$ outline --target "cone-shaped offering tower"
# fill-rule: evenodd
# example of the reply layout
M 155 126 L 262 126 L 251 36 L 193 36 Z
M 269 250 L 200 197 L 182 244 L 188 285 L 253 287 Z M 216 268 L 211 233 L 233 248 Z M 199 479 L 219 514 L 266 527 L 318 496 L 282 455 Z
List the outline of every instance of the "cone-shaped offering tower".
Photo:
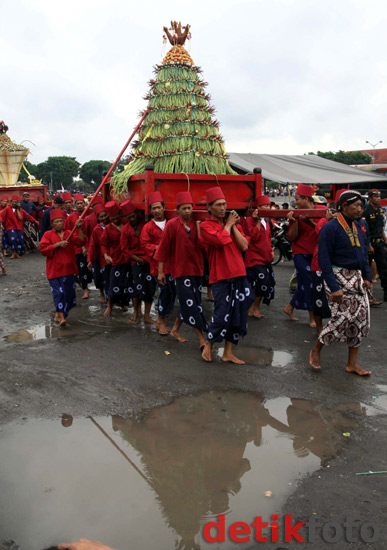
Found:
M 149 111 L 139 132 L 138 141 L 133 144 L 132 160 L 123 172 L 114 177 L 112 183 L 115 194 L 119 195 L 126 190 L 128 179 L 133 175 L 143 173 L 147 164 L 153 164 L 155 172 L 197 174 L 236 174 L 229 165 L 223 139 L 218 130 L 220 124 L 213 117 L 214 109 L 209 103 L 210 97 L 205 91 L 206 84 L 200 77 L 201 71 L 199 67 L 195 66 L 190 56 L 183 46 L 189 34 L 189 25 L 182 29 L 180 23 L 171 22 L 171 33 L 165 26 L 164 28 L 172 47 L 163 60 L 162 64 L 155 67 L 155 78 L 150 81 L 150 89 L 146 97 Z
M 23 163 L 29 153 L 29 149 L 21 145 L 15 143 L 5 134 L 8 130 L 8 126 L 5 125 L 4 121 L 0 121 L 0 186 L 11 186 L 16 185 Z

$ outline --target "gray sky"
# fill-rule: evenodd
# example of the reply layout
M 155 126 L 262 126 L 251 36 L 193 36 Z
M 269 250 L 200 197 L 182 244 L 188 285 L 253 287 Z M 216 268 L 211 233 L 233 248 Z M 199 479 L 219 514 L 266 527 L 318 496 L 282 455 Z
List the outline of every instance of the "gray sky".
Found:
M 138 111 L 147 105 L 142 98 L 148 90 L 148 81 L 153 75 L 153 66 L 161 61 L 163 26 L 173 19 L 192 24 L 191 57 L 202 69 L 228 151 L 281 154 L 302 154 L 310 151 L 366 148 L 365 140 L 387 147 L 387 69 L 385 29 L 387 6 L 383 0 L 325 0 L 321 2 L 310 0 L 149 0 L 145 1 L 121 0 L 68 0 L 61 2 L 54 0 L 0 0 L 0 69 L 1 73 L 0 116 L 10 127 L 8 134 L 14 141 L 32 140 L 30 162 L 38 163 L 53 155 L 75 156 L 80 163 L 93 159 L 114 160 L 138 121 Z

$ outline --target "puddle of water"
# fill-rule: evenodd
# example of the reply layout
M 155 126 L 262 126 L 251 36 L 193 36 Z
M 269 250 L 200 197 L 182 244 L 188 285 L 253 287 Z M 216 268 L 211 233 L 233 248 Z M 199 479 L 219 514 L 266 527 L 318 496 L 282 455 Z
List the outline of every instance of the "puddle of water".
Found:
M 239 346 L 235 351 L 236 356 L 246 362 L 246 364 L 251 364 L 261 366 L 285 367 L 294 361 L 293 355 L 287 352 L 281 351 L 274 351 L 263 347 Z M 224 347 L 218 347 L 218 357 L 221 358 L 224 351 Z
M 57 420 L 29 420 L 22 424 L 9 424 L 0 430 L 1 475 L 0 480 L 0 524 L 3 538 L 15 540 L 22 550 L 38 550 L 64 540 L 77 540 L 82 537 L 103 541 L 116 548 L 133 548 L 137 550 L 210 548 L 201 535 L 203 525 L 218 514 L 226 514 L 226 526 L 236 521 L 251 521 L 257 514 L 267 518 L 271 513 L 278 512 L 299 479 L 324 465 L 340 451 L 345 440 L 342 433 L 358 429 L 360 416 L 367 412 L 358 402 L 331 407 L 303 399 L 280 398 L 267 401 L 252 393 L 208 392 L 199 395 L 177 399 L 169 405 L 151 410 L 143 419 L 125 419 L 119 416 L 98 418 L 73 418 L 68 414 Z M 272 492 L 272 498 L 264 497 L 267 490 Z

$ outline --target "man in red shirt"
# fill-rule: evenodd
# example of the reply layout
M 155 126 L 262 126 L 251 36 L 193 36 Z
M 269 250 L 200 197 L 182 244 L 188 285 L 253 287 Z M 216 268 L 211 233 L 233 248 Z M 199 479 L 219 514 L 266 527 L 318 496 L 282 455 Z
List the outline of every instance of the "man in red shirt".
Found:
M 100 290 L 100 303 L 106 303 L 109 285 L 110 273 L 110 267 L 107 263 L 102 252 L 101 242 L 104 231 L 109 221 L 104 204 L 97 204 L 94 209 L 94 211 L 97 217 L 97 224 L 92 231 L 88 246 L 87 268 L 91 271 L 96 288 Z
M 288 238 L 292 244 L 293 258 L 297 274 L 297 289 L 291 301 L 284 309 L 284 313 L 288 315 L 292 321 L 296 321 L 300 320 L 294 315 L 294 309 L 307 310 L 309 314 L 310 327 L 315 328 L 316 326 L 313 313 L 314 306 L 313 293 L 313 285 L 311 271 L 311 263 L 313 255 L 318 239 L 315 229 L 315 223 L 309 218 L 295 218 L 292 211 L 287 216 L 290 221 L 289 227 Z M 295 197 L 297 209 L 313 209 L 314 207 L 312 196 L 313 192 L 312 186 L 299 184 L 297 188 Z
M 155 324 L 150 315 L 151 307 L 156 286 L 154 281 L 149 272 L 149 263 L 144 259 L 140 244 L 139 237 L 143 225 L 139 227 L 138 218 L 135 207 L 129 199 L 120 205 L 122 215 L 130 223 L 126 223 L 121 233 L 121 248 L 124 250 L 131 265 L 131 277 L 129 289 L 130 298 L 133 300 L 134 312 L 129 322 L 136 323 L 138 318 L 142 316 L 141 307 L 141 301 L 145 301 L 145 309 L 144 320 L 146 323 Z
M 130 265 L 128 261 L 127 254 L 121 247 L 121 233 L 124 227 L 124 223 L 118 206 L 115 201 L 111 201 L 105 204 L 106 212 L 110 220 L 103 233 L 101 241 L 102 252 L 107 263 L 111 265 L 108 295 L 108 305 L 105 311 L 105 316 L 111 316 L 113 306 L 116 302 L 125 311 L 129 303 Z
M 25 246 L 23 234 L 23 223 L 25 219 L 35 224 L 35 219 L 24 210 L 20 208 L 20 198 L 16 195 L 12 195 L 10 204 L 0 212 L 0 220 L 6 231 L 8 247 L 11 249 L 11 259 L 20 259 L 25 251 Z
M 158 263 L 155 259 L 154 256 L 162 238 L 166 225 L 165 211 L 163 198 L 160 192 L 156 191 L 150 193 L 148 198 L 150 209 L 153 219 L 144 225 L 141 235 L 140 241 L 144 256 L 150 265 L 150 275 L 157 280 L 158 274 Z M 166 284 L 162 285 L 158 284 L 159 291 L 158 306 L 158 318 L 156 327 L 160 335 L 168 335 L 168 330 L 165 320 L 172 312 L 176 295 L 176 287 L 175 282 L 170 273 L 170 264 L 168 260 L 164 266 L 165 278 Z
M 245 225 L 246 231 L 250 238 L 249 247 L 246 253 L 245 260 L 247 276 L 253 291 L 256 297 L 255 301 L 249 311 L 249 315 L 258 318 L 264 317 L 260 311 L 260 304 L 263 298 L 263 303 L 269 305 L 274 296 L 275 279 L 271 263 L 273 259 L 274 255 L 273 249 L 271 243 L 271 231 L 268 219 L 258 217 L 258 210 L 254 210 L 251 216 L 246 218 Z M 270 199 L 266 194 L 257 198 L 256 203 L 257 208 L 266 209 L 270 209 Z
M 166 276 L 164 270 L 165 263 L 169 261 L 171 275 L 175 281 L 177 294 L 179 301 L 179 315 L 170 334 L 182 343 L 187 340 L 178 333 L 183 321 L 193 328 L 199 340 L 199 346 L 202 351 L 205 346 L 205 340 L 202 332 L 208 330 L 208 326 L 204 316 L 201 301 L 203 266 L 203 259 L 201 245 L 199 240 L 196 222 L 192 219 L 193 207 L 192 195 L 188 192 L 179 192 L 176 198 L 177 209 L 179 216 L 170 220 L 166 226 L 160 243 L 154 257 L 159 262 L 158 273 L 158 281 L 161 286 L 166 285 Z
M 82 245 L 84 238 L 82 230 L 82 220 L 78 220 L 74 223 L 78 230 L 72 234 L 71 239 L 67 240 L 71 232 L 64 229 L 65 222 L 64 217 L 65 215 L 61 209 L 52 209 L 50 213 L 50 218 L 53 229 L 45 232 L 40 243 L 40 248 L 42 255 L 46 256 L 46 270 L 47 276 L 52 292 L 56 313 L 54 319 L 61 326 L 65 326 L 69 310 L 76 305 L 75 282 L 75 275 L 77 271 L 77 265 L 75 259 L 74 245 Z
M 237 344 L 241 337 L 247 333 L 247 316 L 248 310 L 253 300 L 250 286 L 246 277 L 246 270 L 242 255 L 248 248 L 248 241 L 239 224 L 239 215 L 234 210 L 230 213 L 226 222 L 226 200 L 221 187 L 215 187 L 206 190 L 206 200 L 211 219 L 203 221 L 200 225 L 200 238 L 207 250 L 209 261 L 210 281 L 214 298 L 214 311 L 207 337 L 207 342 L 202 353 L 203 359 L 208 362 L 212 361 L 212 347 L 214 342 L 220 342 L 225 338 L 225 346 L 222 361 L 240 364 L 245 364 L 231 352 L 233 344 Z
M 86 237 L 83 246 L 75 245 L 76 260 L 78 268 L 78 282 L 84 292 L 82 299 L 88 299 L 90 291 L 87 286 L 92 280 L 91 272 L 87 269 L 87 239 Z M 82 194 L 75 194 L 74 198 L 76 210 L 68 216 L 65 222 L 65 229 L 69 230 L 71 231 L 75 225 L 76 221 L 80 218 L 85 208 L 85 201 Z

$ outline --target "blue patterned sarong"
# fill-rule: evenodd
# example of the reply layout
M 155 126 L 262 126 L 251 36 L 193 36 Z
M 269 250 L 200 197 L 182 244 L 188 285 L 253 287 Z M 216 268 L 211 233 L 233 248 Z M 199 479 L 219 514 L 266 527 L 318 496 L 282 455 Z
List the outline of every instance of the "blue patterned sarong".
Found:
M 295 294 L 294 294 L 290 303 L 295 309 L 313 311 L 314 307 L 313 292 L 313 285 L 311 268 L 312 254 L 294 254 L 293 259 L 297 274 L 297 279 L 298 285 Z
M 53 296 L 54 304 L 57 312 L 65 314 L 64 315 L 66 319 L 70 309 L 76 306 L 75 277 L 74 275 L 69 275 L 61 277 L 49 279 L 49 282 Z
M 154 277 L 150 276 L 150 266 L 148 262 L 143 265 L 141 265 L 137 262 L 132 265 L 133 297 L 137 297 L 146 303 L 152 303 L 153 301 L 157 285 Z
M 121 306 L 125 306 L 129 304 L 129 292 L 128 288 L 129 284 L 130 264 L 124 263 L 125 264 L 112 265 L 110 271 L 108 297 L 112 299 L 114 303 L 117 303 Z
M 166 282 L 165 286 L 158 283 L 159 294 L 158 303 L 158 314 L 164 318 L 168 316 L 172 313 L 176 296 L 176 286 L 175 281 L 170 274 L 165 274 Z
M 87 258 L 82 254 L 84 253 L 76 254 L 76 261 L 78 269 L 78 283 L 84 291 L 92 280 L 92 275 L 91 271 L 87 268 Z
M 273 269 L 271 264 L 263 265 L 258 265 L 258 264 L 251 267 L 246 268 L 247 277 L 249 282 L 256 297 L 263 297 L 263 303 L 269 305 L 271 301 L 274 297 L 274 292 L 275 282 Z
M 207 339 L 210 343 L 217 342 L 221 342 L 223 339 L 234 344 L 238 344 L 240 338 L 247 334 L 247 317 L 249 309 L 254 300 L 254 297 L 249 282 L 245 276 L 222 280 L 211 285 L 214 298 L 214 311 L 208 331 Z
M 25 247 L 23 233 L 21 230 L 17 230 L 11 229 L 6 231 L 8 246 L 11 250 L 20 254 L 20 255 L 24 254 L 25 250 Z
M 185 323 L 194 328 L 207 332 L 208 330 L 208 324 L 204 316 L 201 303 L 202 281 L 202 277 L 198 276 L 183 276 L 175 279 L 177 296 L 179 301 L 179 318 Z

